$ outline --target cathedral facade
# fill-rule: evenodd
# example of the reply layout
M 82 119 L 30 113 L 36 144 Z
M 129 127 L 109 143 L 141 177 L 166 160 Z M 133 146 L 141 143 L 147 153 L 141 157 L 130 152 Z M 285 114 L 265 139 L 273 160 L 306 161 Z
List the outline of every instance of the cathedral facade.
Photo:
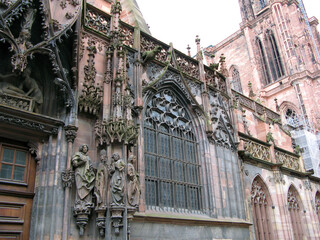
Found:
M 320 189 L 317 157 L 318 97 L 319 34 L 316 29 L 317 19 L 307 19 L 301 1 L 239 1 L 244 20 L 240 30 L 218 45 L 201 50 L 200 39 L 196 38 L 197 56 L 193 58 L 152 37 L 135 0 L 96 0 L 90 1 L 68 0 L 5 0 L 0 2 L 0 145 L 0 239 L 120 239 L 124 240 L 163 239 L 318 239 L 320 235 L 318 212 L 320 208 Z M 301 25 L 292 24 L 297 20 Z

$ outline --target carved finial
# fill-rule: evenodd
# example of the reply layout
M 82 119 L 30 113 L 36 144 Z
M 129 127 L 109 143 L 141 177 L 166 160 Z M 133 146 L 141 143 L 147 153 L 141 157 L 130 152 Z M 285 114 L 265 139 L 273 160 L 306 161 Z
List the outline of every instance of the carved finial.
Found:
M 198 46 L 200 44 L 200 40 L 199 35 L 196 35 L 196 37 L 195 41 Z
M 220 57 L 220 62 L 219 60 L 220 66 L 220 73 L 224 75 L 226 77 L 230 76 L 229 75 L 228 71 L 227 70 L 225 60 L 226 58 L 223 53 L 222 53 Z
M 190 58 L 191 56 L 190 48 L 191 50 L 191 48 L 189 44 L 187 45 L 188 55 Z
M 249 97 L 252 98 L 256 96 L 253 91 L 253 89 L 251 81 L 250 80 L 248 84 L 249 92 Z

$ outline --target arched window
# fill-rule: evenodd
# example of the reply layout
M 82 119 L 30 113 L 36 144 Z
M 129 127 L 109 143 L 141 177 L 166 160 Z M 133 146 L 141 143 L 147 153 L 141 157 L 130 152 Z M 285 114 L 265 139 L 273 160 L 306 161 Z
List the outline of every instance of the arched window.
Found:
M 288 108 L 285 113 L 285 118 L 288 125 L 294 128 L 295 128 L 301 125 L 302 123 L 300 122 L 298 114 L 293 110 L 290 108 Z
M 316 194 L 315 203 L 316 211 L 318 218 L 319 224 L 320 222 L 320 194 L 318 191 Z
M 200 166 L 198 156 L 198 144 L 194 135 L 194 128 L 189 114 L 173 92 L 169 90 L 163 90 L 153 96 L 151 100 L 148 102 L 145 114 L 144 130 L 145 164 L 146 203 L 148 208 L 157 207 L 168 210 L 185 210 L 193 212 L 197 210 L 201 210 L 201 192 L 202 190 L 200 178 Z
M 261 81 L 263 85 L 267 85 L 267 84 L 271 83 L 271 82 L 268 70 L 266 57 L 261 40 L 258 38 L 256 38 L 256 44 L 258 51 L 258 57 L 259 57 L 261 73 L 262 81 Z
M 301 210 L 302 205 L 297 191 L 292 185 L 289 189 L 288 194 L 287 200 L 288 202 L 288 207 L 290 215 L 292 226 L 293 231 L 294 235 L 294 239 L 303 239 L 303 227 L 301 218 L 302 208 Z
M 270 68 L 273 79 L 274 80 L 276 80 L 283 76 L 284 74 L 283 68 L 279 52 L 278 47 L 276 43 L 274 35 L 272 32 L 273 31 L 268 30 L 266 33 L 266 36 L 268 48 L 268 52 Z
M 256 239 L 273 239 L 272 227 L 270 215 L 271 202 L 269 194 L 262 180 L 258 177 L 253 181 L 252 185 L 251 194 L 251 199 L 253 214 L 253 216 L 255 232 Z
M 231 88 L 236 91 L 242 93 L 242 89 L 240 77 L 239 71 L 234 67 L 231 68 L 232 79 L 231 84 Z

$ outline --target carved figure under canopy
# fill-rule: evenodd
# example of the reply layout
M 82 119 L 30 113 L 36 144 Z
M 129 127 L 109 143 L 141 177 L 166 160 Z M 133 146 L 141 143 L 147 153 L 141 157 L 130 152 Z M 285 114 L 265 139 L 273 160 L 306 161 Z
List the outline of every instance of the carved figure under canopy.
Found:
M 125 173 L 125 162 L 121 159 L 119 154 L 115 152 L 112 156 L 112 158 L 113 162 L 111 168 L 110 173 L 112 173 L 112 176 L 110 184 L 111 188 L 111 205 L 114 206 L 123 206 L 124 204 L 123 200 L 124 196 Z
M 98 209 L 103 208 L 106 206 L 106 196 L 107 196 L 106 192 L 107 188 L 108 170 L 106 165 L 107 163 L 107 155 L 106 150 L 101 150 L 100 153 L 100 161 L 101 161 L 98 167 L 95 184 L 94 195 L 96 196 L 97 200 L 97 207 Z
M 28 96 L 32 98 L 35 102 L 35 107 L 34 111 L 37 112 L 39 112 L 39 108 L 43 103 L 43 96 L 42 92 L 39 87 L 35 79 L 31 78 L 30 73 L 31 75 L 31 71 L 30 68 L 26 68 L 23 73 L 22 76 L 24 79 L 22 83 L 21 83 L 19 87 L 22 91 L 24 89 L 27 91 L 26 96 Z
M 136 207 L 139 205 L 140 191 L 140 187 L 139 176 L 136 171 L 134 166 L 136 161 L 136 157 L 134 155 L 130 155 L 129 159 L 128 160 L 127 172 L 128 180 L 128 184 L 127 188 L 128 194 L 128 202 L 132 207 Z
M 80 146 L 79 150 L 80 151 L 75 153 L 72 157 L 71 161 L 73 166 L 75 170 L 75 177 L 77 192 L 77 199 L 79 199 L 87 202 L 92 200 L 91 199 L 91 194 L 90 194 L 94 186 L 95 174 L 92 165 L 91 161 L 87 153 L 89 149 L 87 145 L 85 144 L 84 144 Z

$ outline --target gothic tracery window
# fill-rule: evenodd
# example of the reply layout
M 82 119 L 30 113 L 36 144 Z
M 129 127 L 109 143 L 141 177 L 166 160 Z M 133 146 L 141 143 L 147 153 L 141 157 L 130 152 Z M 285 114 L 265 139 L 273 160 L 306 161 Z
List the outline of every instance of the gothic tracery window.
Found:
M 288 203 L 288 207 L 290 215 L 294 237 L 294 239 L 303 239 L 303 227 L 301 218 L 301 214 L 302 212 L 300 199 L 298 197 L 298 192 L 292 187 L 291 186 L 288 192 L 288 196 L 287 199 Z
M 146 204 L 149 209 L 157 208 L 181 211 L 180 210 L 193 212 L 201 209 L 201 199 L 200 166 L 197 153 L 198 145 L 193 130 L 193 126 L 189 114 L 173 92 L 169 90 L 164 90 L 154 95 L 147 105 L 145 113 L 144 132 L 145 154 L 145 170 Z
M 253 182 L 252 184 L 251 197 L 252 208 L 253 212 L 253 216 L 255 231 L 255 235 L 257 240 L 260 239 L 273 239 L 272 230 L 272 226 L 271 222 L 270 213 L 269 213 L 271 205 L 271 201 L 268 193 L 262 181 L 258 178 L 256 178 Z
M 240 77 L 239 71 L 234 67 L 232 67 L 231 71 L 232 75 L 231 88 L 236 91 L 242 93 L 242 89 Z
M 298 115 L 295 110 L 294 110 L 290 108 L 288 108 L 285 113 L 285 115 L 286 123 L 290 126 L 295 128 L 298 127 L 301 123 L 301 122 Z

